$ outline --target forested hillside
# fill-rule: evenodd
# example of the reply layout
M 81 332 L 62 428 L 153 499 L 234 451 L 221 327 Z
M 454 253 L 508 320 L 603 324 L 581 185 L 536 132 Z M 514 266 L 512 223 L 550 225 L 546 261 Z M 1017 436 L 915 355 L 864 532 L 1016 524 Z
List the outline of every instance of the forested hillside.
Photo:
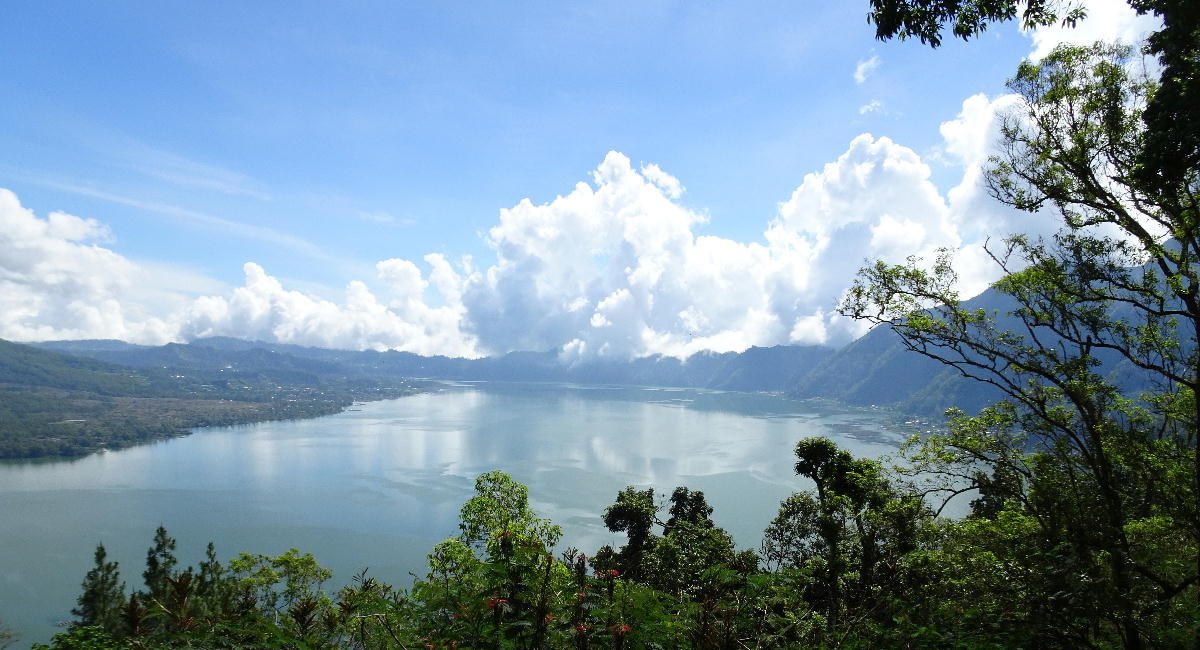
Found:
M 294 366 L 292 360 L 263 352 L 250 353 L 245 369 L 203 358 L 175 364 L 148 364 L 136 368 L 0 341 L 0 458 L 33 458 L 47 456 L 74 456 L 187 434 L 192 428 L 314 416 L 334 413 L 356 400 L 401 396 L 413 392 L 411 383 L 398 379 L 385 382 L 352 381 L 330 373 L 319 375 Z M 128 348 L 142 350 L 159 350 L 155 348 Z
M 482 381 L 550 381 L 600 384 L 663 386 L 751 391 L 785 392 L 792 389 L 807 373 L 834 354 L 834 349 L 821 346 L 776 346 L 768 348 L 752 347 L 740 353 L 700 352 L 684 360 L 659 355 L 634 359 L 591 359 L 573 363 L 560 360 L 558 352 L 515 352 L 495 357 L 472 359 L 422 356 L 406 352 L 334 350 L 265 342 L 252 342 L 226 338 L 206 338 L 185 345 L 171 344 L 160 347 L 133 346 L 112 341 L 59 341 L 34 344 L 41 348 L 62 351 L 128 366 L 170 368 L 217 368 L 230 364 L 247 373 L 268 367 L 273 373 L 287 369 L 322 376 L 336 376 L 344 380 L 416 377 L 447 380 Z

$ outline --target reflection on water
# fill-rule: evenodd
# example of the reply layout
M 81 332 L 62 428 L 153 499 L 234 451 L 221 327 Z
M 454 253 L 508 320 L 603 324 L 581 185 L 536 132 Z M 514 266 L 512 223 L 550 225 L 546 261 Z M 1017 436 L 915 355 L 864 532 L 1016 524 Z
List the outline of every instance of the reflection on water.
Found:
M 451 385 L 440 391 L 362 405 L 344 413 L 311 420 L 210 429 L 188 437 L 66 462 L 0 464 L 0 597 L 0 618 L 22 633 L 25 642 L 48 639 L 55 622 L 67 617 L 96 543 L 103 542 L 131 585 L 139 578 L 145 549 L 160 522 L 179 539 L 181 561 L 196 562 L 210 538 L 224 557 L 240 551 L 279 553 L 293 546 L 312 552 L 343 581 L 365 566 L 377 577 L 402 584 L 424 569 L 424 555 L 435 542 L 457 533 L 457 513 L 477 474 L 500 467 L 528 485 L 534 507 L 566 529 L 565 543 L 589 550 L 616 539 L 602 527 L 599 515 L 624 485 L 651 485 L 666 494 L 679 484 L 706 491 L 716 518 L 745 547 L 757 547 L 761 533 L 784 497 L 806 485 L 792 473 L 791 447 L 804 435 L 828 435 L 856 454 L 876 456 L 891 451 L 901 438 L 878 411 L 842 409 L 818 402 L 798 402 L 771 395 L 689 390 L 521 384 Z

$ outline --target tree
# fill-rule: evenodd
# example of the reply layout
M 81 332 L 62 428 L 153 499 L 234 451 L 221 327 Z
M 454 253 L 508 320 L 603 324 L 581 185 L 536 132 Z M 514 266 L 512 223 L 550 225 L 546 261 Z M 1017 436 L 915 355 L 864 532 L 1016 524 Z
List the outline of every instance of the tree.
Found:
M 944 253 L 929 267 L 914 259 L 903 265 L 876 264 L 864 269 L 839 310 L 845 315 L 890 325 L 910 349 L 956 368 L 964 375 L 996 386 L 1008 399 L 974 418 L 958 412 L 947 435 L 933 437 L 916 451 L 913 459 L 926 469 L 985 487 L 989 516 L 1026 515 L 1039 526 L 1033 542 L 1041 576 L 1062 575 L 1060 612 L 1046 619 L 1045 640 L 1074 645 L 1116 641 L 1128 648 L 1177 643 L 1180 635 L 1200 635 L 1195 618 L 1200 614 L 1200 447 L 1198 439 L 1200 372 L 1200 271 L 1195 264 L 1200 251 L 1197 166 L 1186 154 L 1154 146 L 1155 132 L 1144 118 L 1160 86 L 1131 72 L 1129 48 L 1100 45 L 1086 48 L 1059 48 L 1039 63 L 1024 62 L 1009 85 L 1025 102 L 1005 120 L 998 154 L 993 157 L 987 177 L 992 196 L 1013 208 L 1062 219 L 1062 230 L 1048 242 L 1015 234 L 989 251 L 1006 276 L 993 287 L 1013 305 L 1005 314 L 965 308 L 957 295 L 952 259 Z M 1141 396 L 1124 394 L 1118 382 L 1124 372 L 1155 388 Z M 1170 174 L 1144 174 L 1148 155 L 1170 168 Z M 980 480 L 979 467 L 990 468 L 991 484 Z M 1160 545 L 1161 534 L 1172 540 L 1170 553 Z
M 823 549 L 820 545 L 821 536 L 818 528 L 821 509 L 816 499 L 810 493 L 795 493 L 783 501 L 777 514 L 765 531 L 761 551 L 768 568 L 784 570 L 801 568 L 823 553 Z
M 620 571 L 630 579 L 639 580 L 645 575 L 644 566 L 645 555 L 652 550 L 658 539 L 652 532 L 653 526 L 657 520 L 658 506 L 655 502 L 654 488 L 639 490 L 632 486 L 628 486 L 617 495 L 615 502 L 606 509 L 603 515 L 603 523 L 611 532 L 627 532 L 627 542 L 617 554 L 615 559 Z
M 846 612 L 855 611 L 855 620 L 879 616 L 891 595 L 898 591 L 896 580 L 901 558 L 917 546 L 917 524 L 930 515 L 918 496 L 895 490 L 878 461 L 856 458 L 824 436 L 801 439 L 795 447 L 797 473 L 813 481 L 816 494 L 797 493 L 785 500 L 764 535 L 763 553 L 766 560 L 784 570 L 801 570 L 811 576 L 812 583 L 807 591 L 808 604 L 825 618 L 827 636 L 839 631 Z
M 816 530 L 820 540 L 824 565 L 821 575 L 822 596 L 820 605 L 828 620 L 830 629 L 836 626 L 841 608 L 841 579 L 846 567 L 843 551 L 843 540 L 846 531 L 842 521 L 842 512 L 845 502 L 840 496 L 843 487 L 849 486 L 847 479 L 853 460 L 849 453 L 838 449 L 835 443 L 823 437 L 801 439 L 794 448 L 797 459 L 795 466 L 796 473 L 813 481 L 816 487 L 817 499 L 817 515 Z
M 561 536 L 561 529 L 550 521 L 538 517 L 528 505 L 528 488 L 500 470 L 480 474 L 475 481 L 475 495 L 465 503 L 460 512 L 461 537 L 440 543 L 431 555 L 429 579 L 417 583 L 413 589 L 414 600 L 425 609 L 431 636 L 448 641 L 459 639 L 484 647 L 507 647 L 510 643 L 520 647 L 542 647 L 547 636 L 552 598 L 558 593 L 553 582 L 556 577 L 562 577 L 563 567 L 554 561 L 553 549 Z
M 216 617 L 236 611 L 235 600 L 238 594 L 231 580 L 228 580 L 228 573 L 217 557 L 214 544 L 210 541 L 206 548 L 205 559 L 200 562 L 196 574 L 196 582 L 195 589 L 197 605 L 205 616 Z
M 91 625 L 86 626 L 73 626 L 69 630 L 55 635 L 50 646 L 39 644 L 34 644 L 31 650 L 132 650 L 136 647 L 127 640 L 119 639 L 102 627 Z
M 677 525 L 685 522 L 690 523 L 703 527 L 714 527 L 710 516 L 714 510 L 707 502 L 703 492 L 698 490 L 693 491 L 685 487 L 676 487 L 670 499 L 669 518 L 664 525 L 664 535 L 670 534 L 671 530 Z
M 88 571 L 82 584 L 82 592 L 77 601 L 77 606 L 71 613 L 78 617 L 78 626 L 98 626 L 108 630 L 119 629 L 121 609 L 125 602 L 124 585 L 120 580 L 118 563 L 108 561 L 105 547 L 101 544 L 96 547 L 94 555 L 94 567 Z
M 311 553 L 303 553 L 293 548 L 278 556 L 242 553 L 229 562 L 229 572 L 244 592 L 254 594 L 259 607 L 264 614 L 277 619 L 288 609 L 300 601 L 316 596 L 321 593 L 321 585 L 332 577 L 332 571 L 319 565 Z M 188 575 L 192 573 L 190 569 L 180 575 Z
M 504 533 L 532 537 L 548 548 L 553 547 L 561 536 L 561 529 L 546 520 L 537 518 L 528 503 L 528 488 L 500 470 L 480 474 L 475 481 L 475 496 L 466 502 L 460 512 L 461 539 L 469 545 L 480 545 L 505 539 Z
M 701 595 L 709 585 L 708 574 L 711 570 L 731 564 L 736 553 L 732 536 L 722 528 L 686 520 L 680 522 L 655 545 L 648 558 L 649 583 L 656 588 L 670 594 L 682 597 L 695 597 Z
M 168 595 L 169 582 L 177 562 L 174 553 L 176 546 L 176 540 L 169 535 L 162 525 L 157 527 L 152 546 L 148 548 L 146 556 L 146 567 L 142 575 L 146 590 L 144 594 L 147 600 L 165 602 Z

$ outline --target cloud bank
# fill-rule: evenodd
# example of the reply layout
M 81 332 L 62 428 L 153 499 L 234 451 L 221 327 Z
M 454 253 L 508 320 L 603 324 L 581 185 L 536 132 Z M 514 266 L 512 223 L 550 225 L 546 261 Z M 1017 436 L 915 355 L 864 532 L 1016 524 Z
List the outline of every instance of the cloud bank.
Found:
M 350 349 L 389 349 L 467 357 L 521 350 L 558 350 L 565 361 L 594 357 L 625 358 L 657 354 L 685 357 L 702 350 L 739 351 L 753 345 L 843 343 L 862 333 L 861 325 L 837 317 L 834 308 L 858 269 L 868 258 L 897 262 L 912 254 L 931 257 L 940 246 L 959 250 L 964 262 L 964 292 L 979 292 L 993 277 L 978 248 L 986 234 L 1028 228 L 989 202 L 979 189 L 980 170 L 995 132 L 995 115 L 1015 99 L 975 96 L 964 102 L 958 117 L 943 124 L 939 157 L 963 171 L 962 182 L 943 195 L 931 181 L 931 165 L 913 150 L 886 138 L 863 133 L 839 157 L 806 176 L 765 224 L 760 240 L 745 242 L 704 234 L 708 218 L 686 206 L 684 183 L 654 164 L 636 165 L 621 152 L 609 152 L 586 181 L 548 202 L 525 200 L 500 212 L 497 223 L 483 236 L 495 259 L 485 267 L 432 252 L 418 262 L 390 258 L 375 264 L 375 277 L 349 283 L 336 303 L 289 288 L 254 261 L 245 263 L 242 287 L 195 296 L 167 290 L 169 278 L 152 285 L 146 279 L 161 274 L 106 247 L 112 234 L 96 221 L 55 212 L 39 219 L 9 191 L 0 192 L 0 337 L 10 339 L 111 338 L 151 344 L 216 335 Z

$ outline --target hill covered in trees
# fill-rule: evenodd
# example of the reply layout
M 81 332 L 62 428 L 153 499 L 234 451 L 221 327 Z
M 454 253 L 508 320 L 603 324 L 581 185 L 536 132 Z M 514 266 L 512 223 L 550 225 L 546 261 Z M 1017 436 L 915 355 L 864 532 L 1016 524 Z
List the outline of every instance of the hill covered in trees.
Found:
M 155 368 L 183 370 L 216 369 L 229 365 L 249 372 L 267 362 L 272 370 L 286 368 L 313 377 L 333 375 L 346 380 L 382 381 L 409 378 L 462 381 L 564 382 L 586 384 L 634 385 L 784 393 L 799 398 L 818 397 L 840 400 L 851 404 L 891 406 L 919 415 L 939 415 L 954 403 L 951 396 L 969 396 L 972 402 L 987 403 L 994 394 L 950 369 L 909 350 L 884 327 L 841 349 L 822 346 L 752 347 L 740 353 L 701 352 L 683 360 L 659 355 L 629 360 L 595 359 L 571 364 L 562 362 L 556 351 L 511 353 L 497 357 L 474 359 L 427 357 L 405 352 L 349 351 L 223 338 L 199 339 L 190 343 L 151 347 L 136 346 L 114 341 L 62 341 L 38 343 L 38 347 L 136 368 Z M 912 394 L 931 382 L 956 386 L 944 399 L 913 400 Z
M 187 434 L 192 428 L 315 416 L 337 412 L 356 400 L 397 397 L 414 391 L 412 384 L 401 380 L 375 381 L 348 378 L 329 372 L 313 372 L 311 367 L 296 368 L 291 359 L 260 352 L 247 356 L 248 363 L 238 365 L 190 360 L 176 364 L 127 366 L 0 341 L 0 458 L 31 458 L 51 456 L 74 456 Z M 123 344 L 111 347 L 141 350 Z
M 428 357 L 400 351 L 347 351 L 217 337 L 158 347 L 135 346 L 115 341 L 59 341 L 34 344 L 39 347 L 123 365 L 144 368 L 219 368 L 229 364 L 245 370 L 267 367 L 274 369 L 287 367 L 316 376 L 334 375 L 347 379 L 379 380 L 409 377 L 464 381 L 548 381 L 581 383 L 683 387 L 728 390 L 782 392 L 797 384 L 808 372 L 834 353 L 834 349 L 820 346 L 781 346 L 749 349 L 741 353 L 700 352 L 684 360 L 659 355 L 634 359 L 597 359 L 565 364 L 556 351 L 534 352 L 515 352 L 495 357 L 468 359 L 438 356 Z

